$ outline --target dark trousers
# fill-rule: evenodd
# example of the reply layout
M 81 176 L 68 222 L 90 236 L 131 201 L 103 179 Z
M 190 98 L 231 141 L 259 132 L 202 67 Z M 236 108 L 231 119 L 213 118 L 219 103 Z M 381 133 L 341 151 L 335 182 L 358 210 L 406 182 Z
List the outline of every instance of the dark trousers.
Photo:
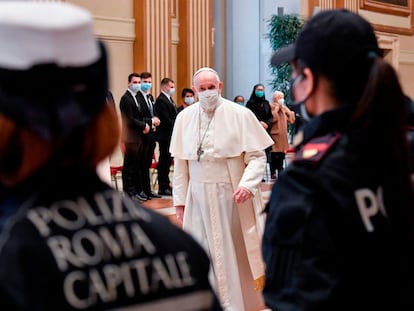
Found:
M 266 158 L 266 162 L 269 163 L 271 163 L 271 147 L 269 147 L 265 149 Z
M 129 195 L 132 196 L 139 193 L 143 190 L 142 177 L 144 169 L 144 161 L 143 163 L 144 155 L 144 146 L 140 143 L 125 143 L 125 152 L 124 156 L 122 173 L 123 191 Z
M 172 158 L 170 153 L 169 151 L 170 143 L 170 139 L 166 140 L 160 140 L 158 141 L 159 145 L 159 159 L 157 168 L 159 189 L 160 191 L 164 191 L 171 188 L 170 185 L 170 181 L 169 177 L 170 167 L 172 162 Z
M 143 170 L 142 179 L 143 191 L 147 194 L 152 193 L 151 184 L 150 171 L 150 167 L 152 163 L 152 160 L 156 145 L 155 137 L 152 133 L 147 135 L 152 135 L 147 137 L 146 142 L 144 146 L 144 165 L 145 169 Z
M 275 174 L 276 172 L 277 169 L 279 174 L 283 169 L 283 166 L 285 157 L 285 153 L 283 152 L 271 152 L 271 156 L 270 169 L 271 174 Z

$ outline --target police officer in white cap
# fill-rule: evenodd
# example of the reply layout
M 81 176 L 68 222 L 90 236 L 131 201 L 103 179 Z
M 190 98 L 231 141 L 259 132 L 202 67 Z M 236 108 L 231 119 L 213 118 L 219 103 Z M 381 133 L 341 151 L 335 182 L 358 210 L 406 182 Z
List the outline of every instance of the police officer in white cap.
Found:
M 113 151 L 119 140 L 118 120 L 114 107 L 105 104 L 108 74 L 104 46 L 95 39 L 92 18 L 87 11 L 67 3 L 47 2 L 1 2 L 0 7 L 0 121 L 0 310 L 120 310 L 124 308 L 138 310 L 222 310 L 208 281 L 209 259 L 200 246 L 189 236 L 162 216 L 141 206 L 100 180 L 96 174 L 96 165 Z

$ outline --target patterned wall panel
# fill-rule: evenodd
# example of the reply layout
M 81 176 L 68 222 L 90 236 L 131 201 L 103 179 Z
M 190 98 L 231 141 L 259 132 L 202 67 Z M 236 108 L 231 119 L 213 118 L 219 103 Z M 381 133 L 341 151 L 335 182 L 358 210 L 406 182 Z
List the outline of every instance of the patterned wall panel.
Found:
M 193 73 L 199 68 L 205 66 L 212 66 L 213 57 L 212 56 L 212 49 L 213 45 L 212 38 L 212 0 L 178 0 L 178 6 L 179 40 L 177 52 L 177 78 L 176 85 L 179 92 L 185 87 L 191 87 Z
M 346 3 L 348 3 L 347 5 L 351 6 L 358 5 L 358 0 L 308 0 L 307 4 L 308 8 L 308 15 L 311 16 L 313 12 L 313 10 L 316 6 L 319 10 L 325 10 L 329 9 L 342 8 L 346 7 Z
M 345 0 L 344 3 L 344 8 L 348 8 L 347 9 L 356 13 L 358 12 L 359 6 L 359 1 L 351 0 Z
M 336 1 L 334 0 L 320 0 L 319 3 L 320 1 L 319 8 L 323 10 L 335 8 Z
M 136 40 L 134 46 L 134 67 L 136 72 L 147 71 L 152 72 L 153 80 L 153 87 L 152 91 L 153 95 L 159 94 L 159 83 L 162 78 L 169 77 L 176 81 L 177 94 L 184 87 L 191 87 L 191 77 L 195 70 L 204 66 L 212 66 L 212 0 L 206 0 L 143 0 L 134 2 L 134 16 L 136 20 Z M 175 97 L 179 102 L 179 93 Z
M 189 68 L 193 74 L 198 68 L 212 65 L 212 27 L 211 4 L 211 0 L 194 0 L 190 1 L 189 12 L 189 27 L 193 30 L 189 32 L 189 37 L 191 53 Z
M 159 85 L 162 78 L 171 76 L 171 60 L 171 20 L 170 16 L 171 10 L 171 2 L 163 0 L 145 0 L 145 30 L 144 28 L 146 44 L 143 52 L 145 56 L 145 67 L 141 70 L 151 72 L 153 81 L 152 95 L 156 96 L 160 93 Z M 141 57 L 141 55 L 136 56 Z

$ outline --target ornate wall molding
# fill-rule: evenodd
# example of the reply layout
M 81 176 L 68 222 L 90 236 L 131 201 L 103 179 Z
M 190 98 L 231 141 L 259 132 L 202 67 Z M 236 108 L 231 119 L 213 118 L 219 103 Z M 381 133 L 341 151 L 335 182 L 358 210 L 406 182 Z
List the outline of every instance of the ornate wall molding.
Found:
M 402 16 L 408 16 L 412 14 L 412 0 L 360 0 L 361 4 L 361 9 L 369 10 L 387 14 L 392 14 Z
M 371 16 L 373 24 L 376 30 L 385 32 L 396 33 L 404 35 L 414 35 L 414 23 L 413 0 L 360 0 L 360 9 L 365 11 Z M 383 24 L 383 18 L 385 14 L 387 17 L 387 24 Z
M 94 16 L 95 28 L 96 35 L 100 38 L 107 40 L 128 41 L 133 42 L 135 38 L 135 20 L 126 18 L 118 18 L 103 16 Z
M 398 70 L 399 65 L 400 61 L 400 40 L 398 35 L 393 35 L 393 34 L 377 32 L 377 38 L 379 46 L 384 52 L 384 57 L 388 62 L 392 64 L 395 69 Z
M 400 52 L 399 63 L 402 64 L 414 65 L 414 51 L 408 50 L 400 50 Z

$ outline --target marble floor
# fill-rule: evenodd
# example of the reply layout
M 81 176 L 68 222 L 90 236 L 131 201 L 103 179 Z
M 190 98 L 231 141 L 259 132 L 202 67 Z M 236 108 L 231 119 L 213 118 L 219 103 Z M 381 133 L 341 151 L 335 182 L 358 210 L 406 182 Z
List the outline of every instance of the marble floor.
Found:
M 179 225 L 175 215 L 175 209 L 173 205 L 172 198 L 171 196 L 164 196 L 158 199 L 153 199 L 143 202 L 142 205 L 146 207 L 154 210 L 164 215 L 168 218 L 175 224 Z M 273 186 L 274 180 L 267 179 L 270 181 L 265 181 L 261 183 L 261 187 L 262 193 L 264 200 L 264 204 L 269 200 L 272 186 Z M 122 183 L 118 177 L 117 179 L 118 189 L 122 191 Z M 155 180 L 154 179 L 153 186 L 153 190 L 156 194 L 158 190 Z M 115 188 L 115 183 L 113 180 L 113 185 Z

